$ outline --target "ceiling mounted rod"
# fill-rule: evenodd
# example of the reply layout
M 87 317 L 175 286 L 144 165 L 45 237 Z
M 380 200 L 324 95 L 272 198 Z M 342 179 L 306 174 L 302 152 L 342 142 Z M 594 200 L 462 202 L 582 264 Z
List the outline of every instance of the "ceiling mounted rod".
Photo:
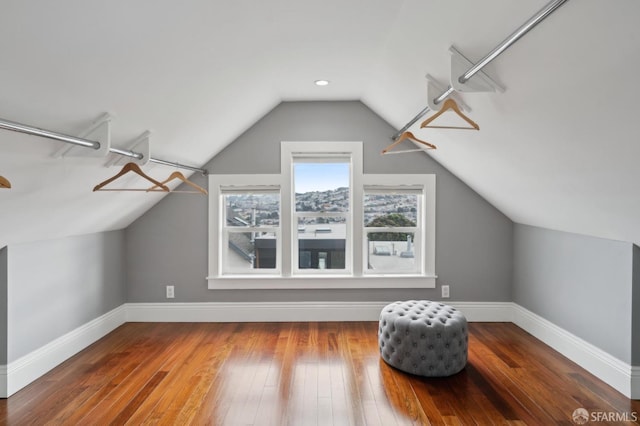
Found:
M 443 101 L 456 90 L 449 85 L 445 91 L 439 96 L 433 100 L 436 105 Z
M 109 152 L 133 158 L 140 160 L 143 159 L 144 155 L 143 154 L 128 150 L 124 150 L 116 148 L 110 147 Z
M 0 128 L 17 132 L 33 135 L 73 144 L 88 148 L 91 148 L 96 150 L 100 148 L 100 143 L 96 141 L 91 141 L 84 139 L 38 128 L 2 119 L 0 119 Z
M 395 134 L 393 135 L 391 139 L 395 140 L 412 126 L 423 116 L 427 113 L 428 113 L 430 109 L 429 106 L 427 106 L 422 110 L 410 121 L 401 129 Z
M 0 129 L 8 130 L 46 138 L 55 140 L 97 150 L 100 148 L 101 144 L 98 142 L 50 131 L 27 125 L 2 119 L 0 117 Z M 157 159 L 150 157 L 148 161 L 160 164 L 185 169 L 202 173 L 204 175 L 208 174 L 208 170 L 184 165 L 178 163 Z M 110 147 L 109 152 L 141 160 L 145 156 L 137 152 Z
M 485 66 L 537 25 L 539 23 L 561 6 L 568 0 L 555 0 L 550 2 L 524 24 L 509 36 L 493 50 L 477 63 L 461 76 L 459 77 L 458 81 L 463 84 L 467 82 L 470 79 Z
M 203 175 L 207 175 L 208 171 L 205 169 L 198 168 L 181 164 L 158 159 L 154 158 L 150 158 L 149 161 L 158 164 L 166 165 L 193 171 L 202 173 Z
M 536 26 L 561 6 L 569 0 L 552 0 L 538 12 L 477 63 L 464 73 L 458 80 L 461 83 L 465 83 L 514 43 Z M 393 140 L 406 131 L 425 114 L 430 110 L 426 107 L 406 125 L 392 136 Z M 455 90 L 449 85 L 447 89 L 441 95 L 434 99 L 434 103 L 438 104 L 441 102 Z

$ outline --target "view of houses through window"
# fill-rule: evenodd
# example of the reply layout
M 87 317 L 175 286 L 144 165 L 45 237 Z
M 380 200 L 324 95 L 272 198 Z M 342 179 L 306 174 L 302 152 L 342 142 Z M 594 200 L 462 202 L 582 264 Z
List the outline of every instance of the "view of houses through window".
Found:
M 351 222 L 350 199 L 350 165 L 347 161 L 334 163 L 330 162 L 304 162 L 294 162 L 295 221 L 296 225 L 297 260 L 298 270 L 321 269 L 346 270 L 347 225 Z
M 277 174 L 245 174 L 211 175 L 210 180 L 210 288 L 285 288 L 301 286 L 313 288 L 332 288 L 338 285 L 350 288 L 395 286 L 397 282 L 387 277 L 401 277 L 404 286 L 432 288 L 435 284 L 435 176 L 423 174 L 363 174 L 362 142 L 281 142 L 281 172 Z M 271 278 L 267 280 L 254 280 L 260 277 Z
M 224 237 L 227 242 L 228 249 L 223 269 L 228 272 L 247 272 L 252 269 L 277 269 L 277 240 L 280 234 L 280 194 L 276 192 L 259 192 L 249 189 L 245 191 L 228 192 L 223 194 L 225 219 L 224 224 Z
M 301 163 L 295 165 L 295 210 L 297 253 L 297 264 L 299 269 L 346 269 L 346 232 L 350 214 L 349 203 L 349 163 Z M 365 189 L 363 201 L 366 255 L 366 271 L 372 273 L 406 273 L 417 272 L 419 263 L 415 260 L 420 237 L 418 226 L 420 207 L 420 193 L 402 193 L 381 187 L 371 190 Z M 280 234 L 280 193 L 262 193 L 249 190 L 224 194 L 224 202 L 226 217 L 225 226 L 228 243 L 227 270 L 238 271 L 253 269 L 275 269 L 277 265 L 277 240 Z M 333 179 L 322 179 L 327 175 L 331 175 Z
M 380 189 L 370 192 L 365 190 L 364 198 L 364 219 L 367 260 L 366 265 L 367 272 L 380 273 L 401 273 L 418 272 L 419 268 L 416 252 L 420 246 L 420 235 L 418 227 L 420 209 L 419 194 L 406 193 L 398 194 L 389 189 Z

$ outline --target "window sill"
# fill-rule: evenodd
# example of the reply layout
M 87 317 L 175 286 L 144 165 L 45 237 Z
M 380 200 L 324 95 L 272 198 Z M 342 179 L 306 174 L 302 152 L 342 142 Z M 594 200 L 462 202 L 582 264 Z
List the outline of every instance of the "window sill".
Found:
M 216 290 L 261 289 L 356 289 L 385 288 L 389 289 L 408 288 L 435 288 L 437 275 L 392 275 L 383 275 L 350 276 L 340 275 L 325 276 L 313 275 L 287 277 L 270 275 L 243 275 L 207 277 L 209 289 Z

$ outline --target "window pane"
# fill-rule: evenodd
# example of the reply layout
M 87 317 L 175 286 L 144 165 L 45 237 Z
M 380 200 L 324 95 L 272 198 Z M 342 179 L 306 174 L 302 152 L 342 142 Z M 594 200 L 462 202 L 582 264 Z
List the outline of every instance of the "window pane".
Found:
M 298 267 L 301 269 L 345 269 L 346 225 L 346 217 L 299 217 L 297 230 L 298 246 Z
M 228 232 L 228 249 L 227 254 L 224 258 L 224 270 L 236 272 L 249 271 L 255 269 L 276 269 L 276 234 L 272 232 Z
M 413 242 L 414 238 L 414 233 L 394 232 L 367 232 L 367 239 L 368 250 L 367 263 L 367 270 L 376 273 L 401 273 L 418 272 Z
M 224 202 L 226 218 L 226 222 L 225 226 L 231 227 L 240 226 L 279 226 L 280 196 L 276 193 L 256 193 L 244 192 L 242 193 L 228 193 L 224 195 Z
M 418 200 L 419 195 L 411 194 L 375 194 L 365 193 L 364 200 L 364 222 L 366 227 L 399 227 L 416 226 L 417 222 Z
M 349 195 L 350 167 L 349 163 L 332 163 L 326 162 L 316 163 L 305 162 L 294 164 L 294 181 L 296 208 L 296 212 L 345 212 L 349 211 Z

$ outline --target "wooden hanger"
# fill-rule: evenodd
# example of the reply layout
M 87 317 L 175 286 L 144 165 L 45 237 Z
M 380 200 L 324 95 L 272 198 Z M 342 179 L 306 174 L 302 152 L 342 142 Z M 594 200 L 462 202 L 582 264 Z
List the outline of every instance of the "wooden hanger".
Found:
M 11 184 L 7 179 L 2 176 L 0 176 L 0 188 L 11 188 Z
M 412 152 L 423 151 L 423 149 L 421 148 L 389 152 L 391 149 L 403 141 L 408 139 L 414 142 L 422 144 L 428 147 L 426 149 L 436 149 L 438 148 L 434 145 L 425 141 L 421 140 L 414 136 L 413 132 L 406 131 L 399 136 L 394 142 L 382 150 L 381 154 L 396 154 Z
M 94 187 L 93 191 L 149 191 L 146 189 L 102 189 L 103 187 L 119 178 L 129 172 L 133 172 L 139 175 L 145 179 L 151 182 L 158 187 L 162 189 L 154 190 L 156 191 L 169 192 L 169 188 L 163 184 L 150 177 L 143 172 L 137 164 L 131 162 L 124 165 L 120 172 L 114 176 L 102 182 Z
M 465 115 L 459 108 L 455 100 L 449 98 L 445 100 L 445 101 L 442 107 L 438 112 L 427 119 L 421 124 L 421 128 L 429 127 L 430 128 L 453 129 L 479 130 L 479 125 Z M 441 115 L 448 110 L 452 110 L 463 119 L 468 123 L 469 123 L 471 127 L 445 126 L 434 126 L 429 124 Z
M 173 190 L 170 192 L 185 193 L 201 193 L 205 195 L 208 194 L 207 190 L 192 182 L 185 178 L 185 177 L 181 172 L 175 171 L 165 180 L 161 184 L 165 184 L 173 180 L 177 179 L 194 188 L 197 191 L 189 191 Z M 146 191 L 154 191 L 158 189 L 158 185 L 155 185 L 151 187 Z

